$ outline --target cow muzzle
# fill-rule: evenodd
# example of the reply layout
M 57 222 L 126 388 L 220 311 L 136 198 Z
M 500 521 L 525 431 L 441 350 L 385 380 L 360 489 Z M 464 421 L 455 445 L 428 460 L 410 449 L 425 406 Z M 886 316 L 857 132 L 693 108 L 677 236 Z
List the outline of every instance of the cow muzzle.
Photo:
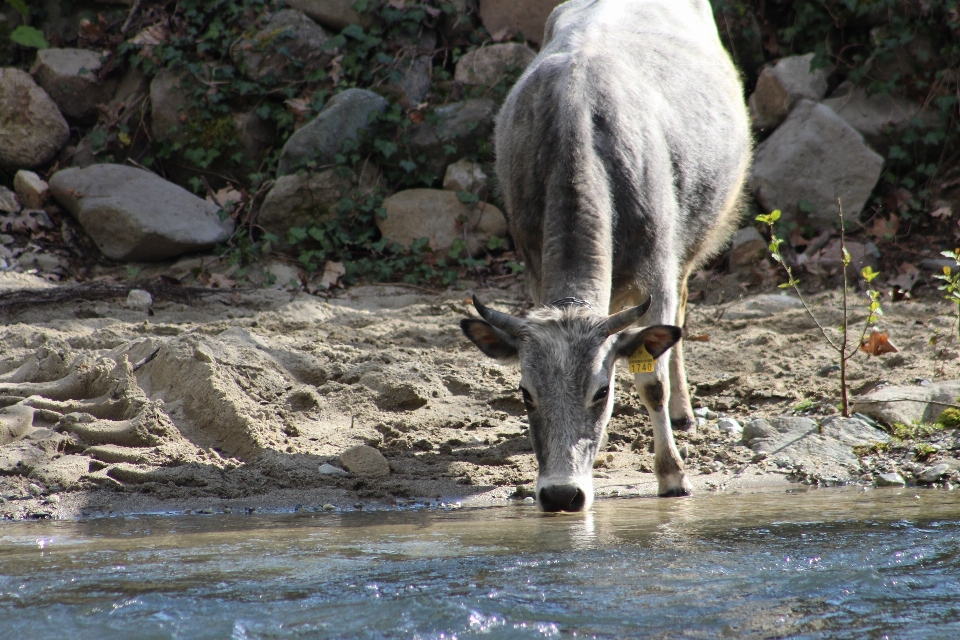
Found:
M 593 491 L 592 482 L 584 483 L 567 478 L 562 480 L 558 479 L 554 482 L 538 482 L 537 501 L 539 508 L 546 512 L 579 512 L 589 509 L 593 501 Z

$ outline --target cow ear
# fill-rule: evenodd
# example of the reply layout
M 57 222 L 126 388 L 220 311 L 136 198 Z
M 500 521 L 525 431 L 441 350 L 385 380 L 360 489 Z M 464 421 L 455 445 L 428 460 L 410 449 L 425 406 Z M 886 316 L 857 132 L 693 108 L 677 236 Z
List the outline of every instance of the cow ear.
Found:
M 682 328 L 669 325 L 655 325 L 641 329 L 630 329 L 617 335 L 617 353 L 619 357 L 629 357 L 643 345 L 647 351 L 655 360 L 680 340 L 682 336 Z
M 512 358 L 517 355 L 518 348 L 517 339 L 479 319 L 464 319 L 459 323 L 465 335 L 486 355 L 496 359 Z

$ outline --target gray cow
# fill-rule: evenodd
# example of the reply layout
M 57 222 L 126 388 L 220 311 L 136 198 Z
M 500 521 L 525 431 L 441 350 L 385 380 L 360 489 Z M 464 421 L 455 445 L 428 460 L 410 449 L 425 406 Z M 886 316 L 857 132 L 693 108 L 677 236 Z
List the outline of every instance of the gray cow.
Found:
M 542 51 L 518 81 L 501 110 L 496 127 L 496 168 L 513 238 L 526 261 L 534 303 L 539 307 L 522 319 L 474 304 L 484 320 L 463 320 L 463 331 L 484 353 L 495 358 L 520 358 L 522 392 L 539 469 L 536 499 L 546 511 L 577 511 L 589 508 L 593 499 L 592 466 L 613 410 L 612 378 L 616 359 L 628 356 L 636 387 L 653 423 L 656 473 L 660 496 L 684 496 L 691 491 L 671 430 L 695 428 L 680 344 L 658 361 L 680 338 L 685 314 L 688 274 L 725 246 L 738 222 L 739 202 L 752 146 L 739 76 L 719 40 L 708 0 L 571 0 L 555 8 L 547 23 Z M 642 317 L 651 327 L 629 328 Z

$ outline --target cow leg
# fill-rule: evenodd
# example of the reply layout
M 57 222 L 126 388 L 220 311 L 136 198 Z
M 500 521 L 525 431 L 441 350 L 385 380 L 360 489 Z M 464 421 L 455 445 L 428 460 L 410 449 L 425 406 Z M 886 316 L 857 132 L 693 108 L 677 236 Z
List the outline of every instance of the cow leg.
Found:
M 696 421 L 692 409 L 685 370 L 683 352 L 683 340 L 673 346 L 669 355 L 670 393 L 668 407 L 672 428 L 691 433 L 696 433 Z M 676 326 L 684 327 L 688 292 L 685 276 L 681 285 L 680 298 L 676 318 Z
M 648 411 L 653 427 L 654 439 L 655 471 L 658 481 L 658 495 L 662 497 L 673 497 L 690 495 L 692 491 L 684 471 L 683 463 L 673 437 L 671 422 L 667 404 L 671 393 L 670 358 L 661 358 L 654 362 L 654 372 L 634 374 L 635 387 Z M 647 324 L 668 324 L 677 315 L 676 292 L 664 292 L 660 294 L 652 294 L 653 304 L 645 316 Z

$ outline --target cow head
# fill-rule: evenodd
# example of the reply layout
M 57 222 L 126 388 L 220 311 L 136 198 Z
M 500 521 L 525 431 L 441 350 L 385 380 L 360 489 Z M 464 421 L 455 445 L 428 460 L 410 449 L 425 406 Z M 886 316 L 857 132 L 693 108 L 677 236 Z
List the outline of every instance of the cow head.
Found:
M 610 316 L 597 315 L 584 306 L 573 304 L 540 308 L 525 318 L 519 318 L 487 308 L 474 297 L 474 305 L 483 319 L 465 319 L 460 322 L 464 333 L 486 355 L 499 359 L 519 358 L 521 372 L 520 389 L 529 419 L 529 432 L 538 464 L 537 503 L 544 511 L 579 511 L 589 509 L 593 500 L 592 468 L 614 406 L 613 382 L 614 366 L 617 359 L 630 356 L 642 346 L 655 360 L 680 339 L 682 332 L 679 327 L 664 325 L 630 328 L 645 313 L 650 301 Z

